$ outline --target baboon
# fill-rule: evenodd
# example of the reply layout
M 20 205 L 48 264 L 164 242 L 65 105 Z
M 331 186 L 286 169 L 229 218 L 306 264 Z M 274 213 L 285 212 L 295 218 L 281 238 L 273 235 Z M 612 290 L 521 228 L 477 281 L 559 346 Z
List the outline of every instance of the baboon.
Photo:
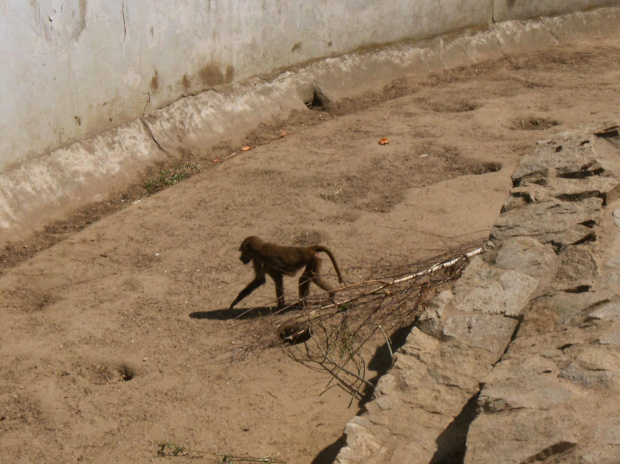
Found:
M 239 249 L 241 254 L 239 259 L 245 264 L 253 263 L 255 277 L 238 295 L 232 303 L 230 309 L 266 282 L 265 274 L 269 275 L 274 281 L 276 288 L 277 307 L 281 310 L 285 305 L 283 283 L 283 275 L 294 276 L 301 268 L 305 268 L 299 280 L 299 296 L 303 300 L 308 294 L 311 281 L 329 293 L 332 301 L 334 297 L 334 288 L 324 281 L 319 274 L 321 264 L 321 260 L 318 256 L 318 252 L 324 252 L 328 255 L 332 262 L 340 283 L 344 283 L 335 258 L 327 247 L 319 245 L 304 247 L 281 246 L 266 242 L 255 236 L 251 236 L 244 239 Z

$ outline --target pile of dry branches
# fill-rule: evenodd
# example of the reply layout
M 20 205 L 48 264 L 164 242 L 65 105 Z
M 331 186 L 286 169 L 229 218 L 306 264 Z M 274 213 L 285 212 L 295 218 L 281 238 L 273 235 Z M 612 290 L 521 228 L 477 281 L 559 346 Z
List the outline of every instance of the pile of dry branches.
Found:
M 250 341 L 229 355 L 234 359 L 238 359 L 258 349 L 278 345 L 283 347 L 290 356 L 309 367 L 328 371 L 333 378 L 327 388 L 337 385 L 344 388 L 355 398 L 360 398 L 365 389 L 375 387 L 366 379 L 366 363 L 361 351 L 369 342 L 373 345 L 386 344 L 392 355 L 390 335 L 400 328 L 413 326 L 423 310 L 425 302 L 436 294 L 440 287 L 458 278 L 471 257 L 481 253 L 481 241 L 461 245 L 437 256 L 421 261 L 395 266 L 372 267 L 369 271 L 369 279 L 337 289 L 336 303 L 329 302 L 322 293 L 272 313 L 270 317 L 263 318 L 258 328 L 255 324 L 245 339 Z

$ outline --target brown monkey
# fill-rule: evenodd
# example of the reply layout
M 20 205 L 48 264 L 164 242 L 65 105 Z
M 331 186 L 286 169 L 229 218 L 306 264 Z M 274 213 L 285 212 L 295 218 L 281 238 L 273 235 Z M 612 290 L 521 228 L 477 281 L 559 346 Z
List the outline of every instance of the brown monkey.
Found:
M 325 252 L 331 260 L 336 271 L 340 284 L 344 283 L 334 256 L 328 248 L 320 245 L 304 247 L 280 246 L 265 242 L 256 236 L 250 236 L 243 241 L 239 249 L 241 253 L 240 259 L 244 264 L 253 263 L 255 277 L 238 295 L 232 303 L 230 309 L 266 282 L 265 274 L 268 274 L 274 281 L 276 288 L 277 305 L 279 309 L 284 307 L 283 275 L 294 276 L 301 268 L 305 268 L 299 280 L 299 296 L 303 300 L 308 294 L 311 281 L 329 293 L 332 300 L 334 296 L 333 288 L 323 280 L 319 274 L 321 260 L 318 256 L 318 252 Z

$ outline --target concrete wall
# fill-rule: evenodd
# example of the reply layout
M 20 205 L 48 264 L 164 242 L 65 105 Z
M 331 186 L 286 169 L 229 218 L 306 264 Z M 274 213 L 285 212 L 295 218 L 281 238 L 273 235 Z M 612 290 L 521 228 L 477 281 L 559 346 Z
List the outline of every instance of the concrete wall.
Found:
M 519 19 L 542 13 L 552 14 L 607 4 L 620 5 L 620 0 L 540 0 L 530 3 L 519 0 L 316 0 L 182 0 L 151 2 L 120 0 L 3 0 L 0 5 L 0 244 L 19 238 L 82 205 L 104 199 L 110 190 L 127 187 L 145 166 L 184 153 L 206 156 L 213 145 L 243 143 L 246 133 L 264 122 L 289 117 L 291 110 L 306 110 L 305 103 L 317 87 L 331 100 L 356 96 L 368 90 L 379 89 L 405 74 L 426 74 L 586 37 L 619 33 L 620 8 L 605 8 L 530 21 Z M 391 42 L 391 46 L 368 49 L 362 48 Z M 435 37 L 430 40 L 402 42 L 402 40 Z M 292 71 L 279 71 L 303 63 Z M 311 60 L 334 54 L 330 59 Z
M 489 13 L 489 0 L 418 0 L 412 1 L 324 0 L 174 0 L 143 2 L 124 0 L 5 0 L 0 3 L 0 81 L 2 98 L 0 102 L 0 170 L 11 163 L 119 125 L 155 108 L 160 108 L 180 98 L 218 85 L 243 81 L 249 77 L 321 57 L 345 53 L 359 47 L 438 35 L 445 31 L 486 24 Z
M 581 10 L 586 10 L 598 7 L 611 6 L 620 4 L 617 0 L 538 0 L 534 1 L 530 0 L 493 0 L 493 20 L 497 22 L 511 20 L 526 19 L 544 16 L 550 16 L 559 15 Z
M 404 40 L 433 37 L 449 31 L 475 26 L 486 26 L 490 20 L 500 21 L 558 14 L 600 6 L 620 4 L 620 0 L 407 0 L 225 0 L 176 0 L 145 2 L 122 0 L 4 0 L 0 5 L 0 87 L 0 171 L 12 163 L 120 125 L 140 115 L 165 106 L 181 97 L 223 84 L 241 82 L 249 77 L 323 57 L 342 54 L 358 48 Z

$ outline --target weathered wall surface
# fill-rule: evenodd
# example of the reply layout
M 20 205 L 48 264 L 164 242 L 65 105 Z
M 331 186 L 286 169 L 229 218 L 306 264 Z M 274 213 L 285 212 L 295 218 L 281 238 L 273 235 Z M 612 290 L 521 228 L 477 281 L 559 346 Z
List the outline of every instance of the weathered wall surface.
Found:
M 160 108 L 184 96 L 220 85 L 244 81 L 249 77 L 321 57 L 342 54 L 360 47 L 439 35 L 450 30 L 486 24 L 489 0 L 430 0 L 374 2 L 366 0 L 309 1 L 299 0 L 182 0 L 149 2 L 76 0 L 8 0 L 1 3 L 0 36 L 0 84 L 2 88 L 0 107 L 0 169 L 30 154 L 37 154 L 124 123 L 154 108 Z
M 367 411 L 346 426 L 347 443 L 335 461 L 341 464 L 366 463 L 406 464 L 451 462 L 468 464 L 497 462 L 520 464 L 538 462 L 617 463 L 620 455 L 620 403 L 616 400 L 620 387 L 620 295 L 620 135 L 619 126 L 600 123 L 578 130 L 561 133 L 540 142 L 535 150 L 524 158 L 512 176 L 514 188 L 491 232 L 485 253 L 473 259 L 452 289 L 440 293 L 427 307 L 396 357 L 394 367 L 378 381 L 374 400 L 366 405 Z
M 533 2 L 521 0 L 429 0 L 372 2 L 368 0 L 307 1 L 299 0 L 234 0 L 223 2 L 211 0 L 181 0 L 153 2 L 74 0 L 7 0 L 1 4 L 0 79 L 2 98 L 0 110 L 0 171 L 12 163 L 120 125 L 156 108 L 161 108 L 185 95 L 194 94 L 219 85 L 241 82 L 251 77 L 319 58 L 343 54 L 359 48 L 411 39 L 422 39 L 469 27 L 485 27 L 491 22 L 559 14 L 600 6 L 620 4 L 619 0 L 548 0 Z
M 497 22 L 501 21 L 532 18 L 565 14 L 575 11 L 607 6 L 617 5 L 619 3 L 614 0 L 545 0 L 541 1 L 521 0 L 493 0 L 493 20 Z
M 0 4 L 0 90 L 0 245 L 63 215 L 68 210 L 99 199 L 110 190 L 129 183 L 145 165 L 183 152 L 202 153 L 223 140 L 235 142 L 251 129 L 274 118 L 286 118 L 293 109 L 303 110 L 315 87 L 334 100 L 379 88 L 406 73 L 425 74 L 582 37 L 618 33 L 620 8 L 608 8 L 527 22 L 515 21 L 492 22 L 492 17 L 522 17 L 541 12 L 557 13 L 606 4 L 620 4 L 620 0 L 540 1 L 529 7 L 526 2 L 499 0 L 444 0 L 388 1 L 378 4 L 364 0 L 318 1 L 314 2 L 238 0 L 219 3 L 207 0 L 181 0 L 155 3 L 82 0 L 8 0 Z M 332 54 L 339 55 L 265 77 L 260 75 Z M 347 51 L 388 42 L 398 42 L 382 49 Z M 441 37 L 437 34 L 458 29 L 462 32 Z M 397 41 L 436 37 L 415 43 Z

